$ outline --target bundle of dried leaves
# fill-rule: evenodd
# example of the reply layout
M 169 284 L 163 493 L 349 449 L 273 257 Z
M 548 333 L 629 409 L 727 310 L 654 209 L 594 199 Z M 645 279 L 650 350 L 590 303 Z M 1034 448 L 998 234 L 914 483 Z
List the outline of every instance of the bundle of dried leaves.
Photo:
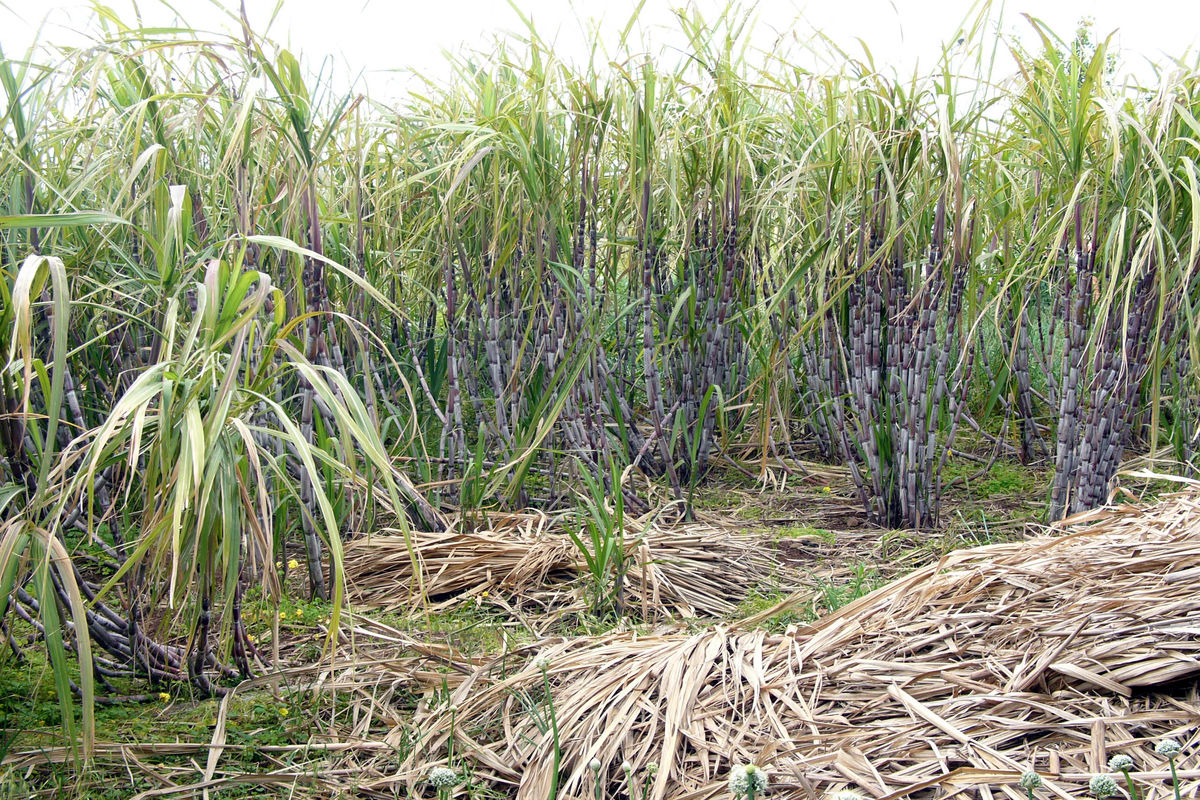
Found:
M 468 530 L 460 523 L 443 532 L 413 532 L 413 550 L 421 566 L 423 587 L 436 607 L 448 606 L 488 594 L 492 599 L 505 598 L 516 606 L 558 611 L 581 605 L 571 585 L 587 568 L 582 556 L 562 527 L 563 522 L 540 514 L 509 514 L 493 518 L 489 529 Z M 634 529 L 626 533 L 626 604 L 643 619 L 690 618 L 698 615 L 721 616 L 732 613 L 751 587 L 780 572 L 780 566 L 758 536 L 739 534 L 711 525 L 681 525 L 665 529 L 652 524 L 634 523 Z M 410 553 L 402 535 L 387 532 L 347 543 L 345 562 L 351 602 L 357 607 L 372 607 L 393 610 L 412 607 L 412 593 L 416 590 Z

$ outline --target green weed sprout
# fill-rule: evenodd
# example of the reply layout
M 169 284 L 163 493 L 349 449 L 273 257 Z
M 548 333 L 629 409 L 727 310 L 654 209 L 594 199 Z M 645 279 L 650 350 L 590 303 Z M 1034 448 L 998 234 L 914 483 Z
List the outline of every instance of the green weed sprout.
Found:
M 561 756 L 561 750 L 555 708 L 548 676 L 550 664 L 549 658 L 544 654 L 538 656 L 534 663 L 542 674 L 544 688 L 547 700 L 553 743 L 553 766 L 550 791 L 548 800 L 555 800 L 557 793 L 559 771 Z
M 657 762 L 649 762 L 646 766 L 646 772 L 645 777 L 643 780 L 643 791 L 642 796 L 643 800 L 648 796 L 649 788 L 650 784 L 656 775 L 659 769 Z
M 600 773 L 602 765 L 598 758 L 592 758 L 588 765 L 593 774 L 595 783 L 594 788 L 594 794 L 595 800 L 602 800 L 602 783 L 600 777 Z

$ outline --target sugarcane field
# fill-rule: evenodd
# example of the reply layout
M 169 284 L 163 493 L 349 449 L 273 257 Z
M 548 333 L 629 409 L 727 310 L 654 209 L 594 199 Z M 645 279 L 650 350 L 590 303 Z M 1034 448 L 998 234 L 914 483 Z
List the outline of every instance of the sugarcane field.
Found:
M 355 0 L 31 0 L 0 7 L 0 798 L 379 800 L 1171 800 L 1200 797 L 1200 7 L 1180 0 L 1007 0 L 609 0 L 448 0 L 439 4 Z

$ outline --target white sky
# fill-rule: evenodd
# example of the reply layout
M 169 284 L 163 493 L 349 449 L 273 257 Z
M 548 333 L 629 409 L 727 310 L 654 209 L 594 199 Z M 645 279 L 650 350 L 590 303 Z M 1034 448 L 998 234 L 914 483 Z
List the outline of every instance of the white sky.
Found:
M 270 31 L 273 38 L 304 54 L 312 70 L 329 57 L 344 81 L 362 72 L 376 97 L 393 94 L 411 83 L 397 73 L 416 70 L 435 77 L 445 76 L 443 51 L 485 45 L 498 32 L 523 30 L 522 22 L 506 0 L 285 0 Z M 943 41 L 949 39 L 973 4 L 967 0 L 761 0 L 752 7 L 758 20 L 754 45 L 771 50 L 780 34 L 804 39 L 813 28 L 821 30 L 845 50 L 860 53 L 856 38 L 866 42 L 877 62 L 910 72 L 917 60 L 932 67 Z M 1095 18 L 1094 32 L 1102 36 L 1116 29 L 1126 67 L 1143 76 L 1146 57 L 1180 56 L 1200 45 L 1200 0 L 994 0 L 993 11 L 1003 9 L 1004 31 L 1019 34 L 1031 48 L 1037 37 L 1020 13 L 1026 12 L 1045 20 L 1058 35 L 1069 39 L 1082 15 Z M 513 0 L 562 57 L 579 59 L 587 54 L 578 18 L 599 18 L 604 37 L 613 37 L 636 7 L 636 0 Z M 89 3 L 78 0 L 0 0 L 0 43 L 9 57 L 20 55 L 44 21 L 43 39 L 59 42 L 79 42 L 72 32 L 87 24 Z M 672 10 L 685 0 L 646 0 L 641 17 L 643 36 L 656 49 L 680 44 Z M 214 0 L 175 0 L 173 6 L 195 28 L 218 28 L 231 25 Z M 253 27 L 261 32 L 276 6 L 276 0 L 245 0 Z M 159 0 L 144 0 L 139 4 L 146 24 L 163 24 L 174 16 Z M 690 0 L 706 19 L 716 19 L 726 0 Z M 133 21 L 132 0 L 106 0 L 126 21 Z

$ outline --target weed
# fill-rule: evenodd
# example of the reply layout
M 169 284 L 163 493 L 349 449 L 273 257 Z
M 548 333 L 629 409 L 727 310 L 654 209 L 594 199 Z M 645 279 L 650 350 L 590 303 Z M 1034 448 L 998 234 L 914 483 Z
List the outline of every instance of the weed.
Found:
M 777 541 L 782 539 L 815 538 L 831 546 L 836 545 L 836 533 L 832 530 L 820 528 L 805 524 L 780 528 L 775 531 L 773 538 Z
M 569 536 L 584 559 L 590 580 L 591 611 L 600 616 L 612 611 L 619 619 L 625 611 L 624 584 L 626 568 L 624 492 L 620 470 L 610 461 L 608 465 L 609 473 L 600 477 L 592 476 L 585 464 L 580 463 L 579 467 L 588 491 L 582 498 L 577 514 L 587 534 L 586 540 L 572 527 L 567 528 Z
M 852 574 L 849 580 L 841 583 L 830 581 L 822 581 L 818 583 L 817 610 L 826 613 L 835 611 L 880 587 L 885 582 L 880 576 L 876 568 L 860 563 L 852 566 Z

